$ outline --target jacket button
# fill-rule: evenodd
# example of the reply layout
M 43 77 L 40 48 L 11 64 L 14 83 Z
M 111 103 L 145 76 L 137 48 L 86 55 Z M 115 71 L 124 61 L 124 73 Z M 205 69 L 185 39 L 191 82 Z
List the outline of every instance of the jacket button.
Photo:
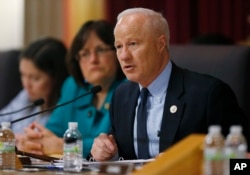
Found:
M 92 115 L 92 111 L 88 111 L 88 117 L 91 117 Z

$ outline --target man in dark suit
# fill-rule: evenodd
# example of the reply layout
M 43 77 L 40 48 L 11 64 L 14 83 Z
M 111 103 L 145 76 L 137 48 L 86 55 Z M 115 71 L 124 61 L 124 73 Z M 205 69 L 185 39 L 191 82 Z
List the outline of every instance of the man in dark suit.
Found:
M 236 98 L 231 88 L 223 82 L 210 76 L 200 74 L 183 69 L 174 64 L 170 59 L 169 48 L 169 41 L 170 35 L 167 21 L 162 15 L 152 10 L 140 8 L 134 8 L 126 10 L 118 15 L 117 22 L 114 32 L 115 38 L 115 45 L 118 59 L 125 74 L 128 80 L 117 88 L 114 94 L 110 108 L 110 114 L 112 127 L 112 131 L 110 135 L 104 134 L 100 134 L 95 140 L 91 150 L 91 154 L 95 160 L 100 161 L 109 160 L 117 156 L 123 157 L 125 159 L 150 158 L 154 157 L 181 139 L 192 133 L 207 133 L 209 125 L 221 125 L 223 135 L 228 134 L 230 125 L 242 125 L 246 134 L 246 128 L 247 120 L 239 106 Z M 145 99 L 142 92 L 146 92 Z

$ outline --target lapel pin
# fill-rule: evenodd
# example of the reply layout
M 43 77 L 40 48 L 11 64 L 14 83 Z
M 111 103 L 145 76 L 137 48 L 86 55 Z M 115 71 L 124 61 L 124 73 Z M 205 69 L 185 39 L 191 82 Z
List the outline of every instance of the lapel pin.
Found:
M 104 108 L 107 110 L 109 110 L 110 104 L 108 102 L 104 104 Z
M 170 108 L 170 112 L 172 113 L 176 113 L 177 111 L 177 106 L 176 105 L 172 105 Z

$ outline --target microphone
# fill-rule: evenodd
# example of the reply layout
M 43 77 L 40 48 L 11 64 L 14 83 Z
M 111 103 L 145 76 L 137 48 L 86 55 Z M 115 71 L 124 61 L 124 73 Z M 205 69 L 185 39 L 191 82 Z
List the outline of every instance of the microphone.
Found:
M 33 103 L 33 104 L 30 105 L 23 108 L 19 109 L 18 110 L 6 113 L 4 113 L 0 114 L 0 116 L 3 116 L 12 114 L 17 113 L 26 109 L 37 106 L 44 104 L 45 100 L 44 102 L 44 99 L 40 98 L 42 99 L 35 100 Z
M 95 86 L 91 88 L 88 92 L 77 97 L 71 100 L 61 104 L 56 105 L 46 109 L 32 114 L 18 119 L 11 121 L 11 124 L 15 123 L 20 121 L 31 117 L 39 114 L 42 113 L 49 111 L 62 106 L 66 105 L 75 101 L 79 99 L 84 96 L 91 94 L 94 94 L 100 92 L 102 89 L 100 85 L 96 86 Z

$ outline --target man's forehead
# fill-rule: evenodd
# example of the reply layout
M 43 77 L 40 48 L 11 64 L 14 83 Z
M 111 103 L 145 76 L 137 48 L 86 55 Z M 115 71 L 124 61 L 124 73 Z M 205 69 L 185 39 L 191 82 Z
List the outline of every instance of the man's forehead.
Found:
M 118 20 L 117 25 L 119 25 L 123 23 L 129 23 L 127 22 L 132 23 L 139 23 L 137 22 L 143 23 L 141 22 L 145 21 L 146 18 L 145 17 L 143 14 L 130 14 L 126 15 L 122 17 Z
M 141 19 L 138 15 L 126 15 L 119 19 L 119 20 L 116 25 L 115 30 L 115 32 L 118 27 L 120 31 L 121 30 L 126 28 L 126 30 L 128 29 L 133 30 L 131 29 L 136 30 L 138 30 L 136 29 L 142 28 L 143 24 L 145 24 L 145 20 Z

